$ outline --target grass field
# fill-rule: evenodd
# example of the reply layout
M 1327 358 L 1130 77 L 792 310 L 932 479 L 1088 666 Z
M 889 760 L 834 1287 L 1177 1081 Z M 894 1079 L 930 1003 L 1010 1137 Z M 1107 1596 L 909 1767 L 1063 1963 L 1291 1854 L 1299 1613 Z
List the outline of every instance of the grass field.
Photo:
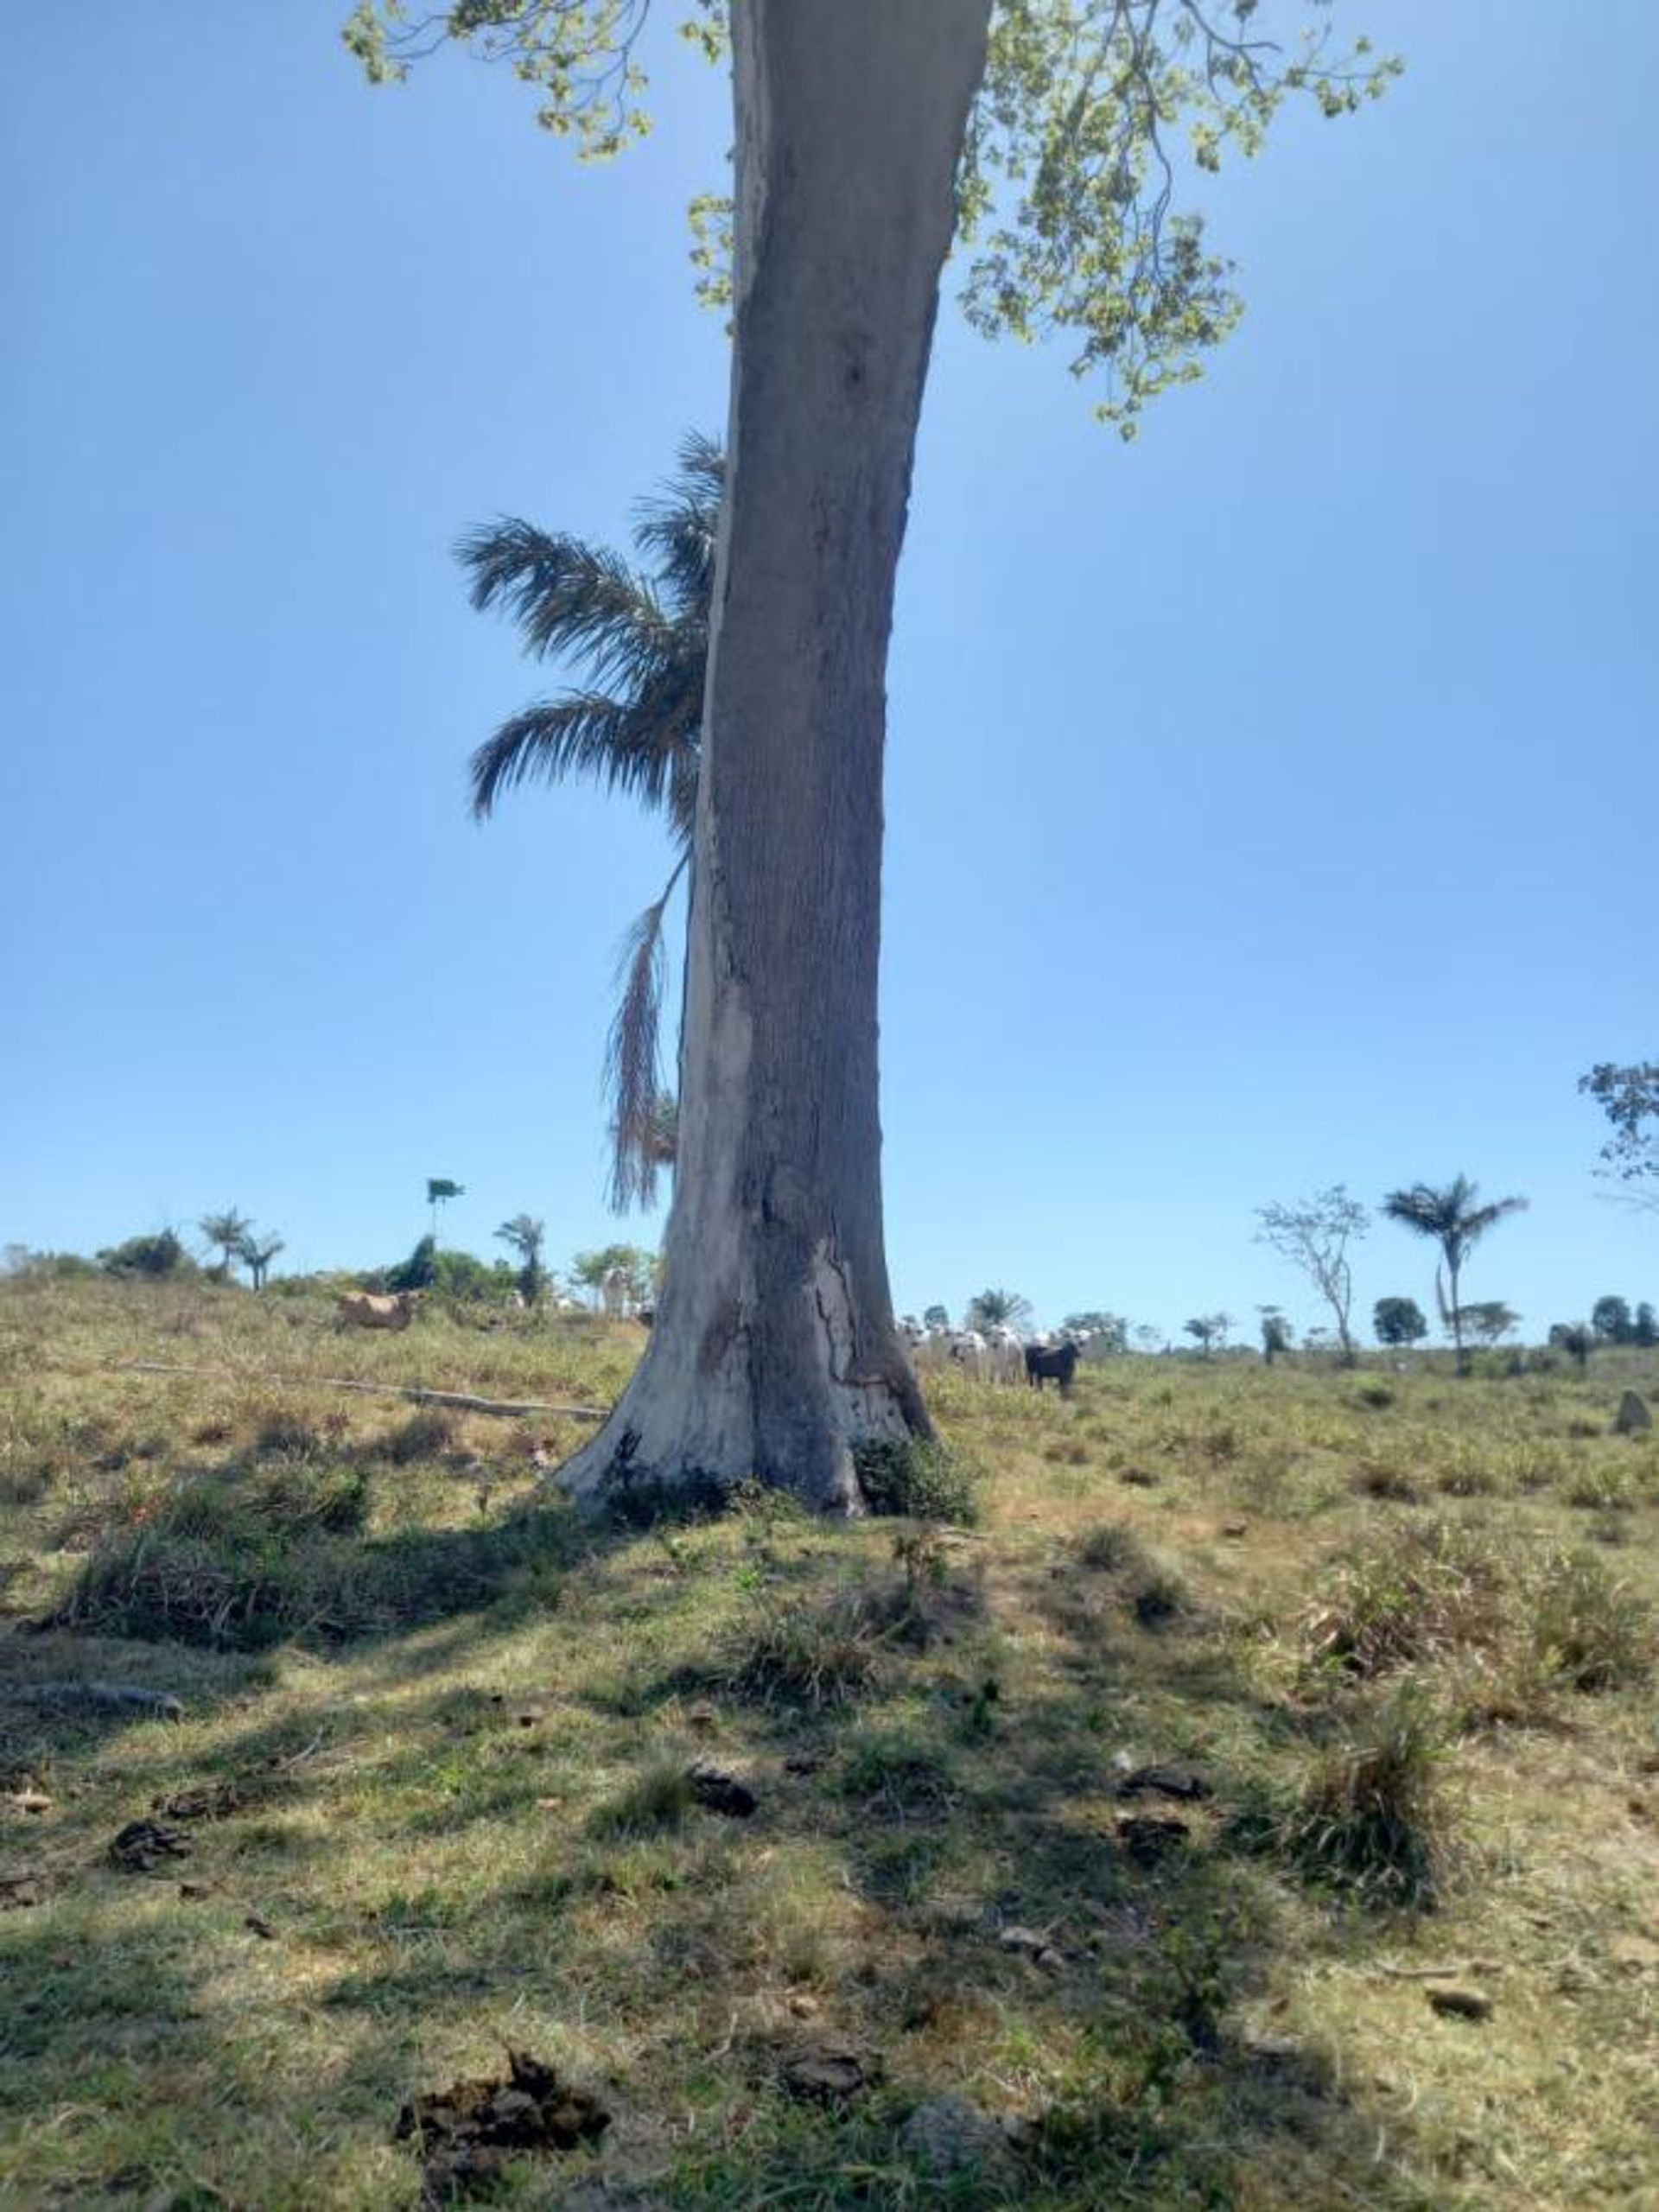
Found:
M 1659 1447 L 1611 1433 L 1621 1389 L 1659 1389 L 1653 1354 L 1508 1377 L 1129 1358 L 1082 1375 L 1071 1402 L 945 1379 L 933 1388 L 941 1428 L 977 1480 L 977 1522 L 813 1523 L 760 1491 L 723 1517 L 643 1532 L 588 1527 L 548 1497 L 543 1474 L 585 1430 L 565 1415 L 483 1416 L 334 1389 L 328 1376 L 588 1406 L 615 1395 L 638 1332 L 580 1323 L 480 1330 L 433 1313 L 403 1336 L 337 1337 L 321 1296 L 188 1284 L 0 1283 L 0 2202 L 18 2207 L 414 2207 L 442 2183 L 393 2129 L 407 2101 L 531 2051 L 602 2101 L 612 2124 L 596 2147 L 508 2159 L 491 2201 L 535 2207 L 958 2207 L 1516 2208 L 1659 2204 L 1659 1746 L 1652 1704 Z M 699 1761 L 749 1785 L 753 1815 L 719 1811 L 688 1775 Z M 179 1718 L 64 1690 L 90 1679 L 176 1697 Z

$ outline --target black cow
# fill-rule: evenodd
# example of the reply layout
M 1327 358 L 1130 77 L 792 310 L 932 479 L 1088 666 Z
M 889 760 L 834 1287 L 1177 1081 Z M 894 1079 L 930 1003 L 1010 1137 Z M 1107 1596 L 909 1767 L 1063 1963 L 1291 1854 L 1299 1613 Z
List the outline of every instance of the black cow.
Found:
M 1031 1386 L 1040 1389 L 1047 1380 L 1053 1379 L 1058 1383 L 1062 1395 L 1069 1394 L 1080 1354 L 1076 1342 L 1067 1341 L 1058 1346 L 1047 1347 L 1033 1344 L 1025 1347 L 1025 1363 L 1027 1382 Z

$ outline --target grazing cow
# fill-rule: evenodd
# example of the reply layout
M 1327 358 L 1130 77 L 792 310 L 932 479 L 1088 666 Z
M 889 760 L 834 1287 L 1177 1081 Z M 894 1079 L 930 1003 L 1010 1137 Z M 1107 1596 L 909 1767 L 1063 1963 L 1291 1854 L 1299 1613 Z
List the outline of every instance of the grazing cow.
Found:
M 976 1381 L 986 1380 L 988 1371 L 988 1349 L 985 1338 L 977 1331 L 965 1330 L 957 1333 L 950 1341 L 950 1357 L 964 1373 Z
M 607 1319 L 623 1318 L 631 1309 L 630 1290 L 631 1285 L 628 1271 L 621 1267 L 613 1267 L 606 1272 L 600 1283 L 602 1311 Z
M 406 1291 L 391 1295 L 380 1295 L 364 1293 L 344 1294 L 338 1298 L 338 1319 L 340 1327 L 381 1328 L 399 1331 L 406 1329 L 416 1313 L 421 1293 Z
M 1024 1374 L 1024 1348 L 1016 1332 L 1004 1325 L 999 1325 L 990 1332 L 986 1357 L 986 1374 L 993 1383 L 1017 1386 Z
M 939 1371 L 950 1361 L 952 1339 L 946 1331 L 930 1328 L 918 1340 L 909 1339 L 912 1365 L 918 1373 Z
M 1068 1340 L 1052 1347 L 1034 1344 L 1027 1347 L 1024 1354 L 1027 1379 L 1031 1387 L 1040 1389 L 1047 1380 L 1056 1380 L 1063 1395 L 1069 1395 L 1079 1356 L 1077 1343 Z

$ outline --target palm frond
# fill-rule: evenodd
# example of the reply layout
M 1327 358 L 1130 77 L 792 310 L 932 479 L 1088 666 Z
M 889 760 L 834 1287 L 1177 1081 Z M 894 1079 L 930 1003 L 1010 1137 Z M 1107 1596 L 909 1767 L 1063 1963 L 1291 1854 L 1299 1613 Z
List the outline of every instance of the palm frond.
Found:
M 525 651 L 537 658 L 563 653 L 585 664 L 590 682 L 598 686 L 628 688 L 652 675 L 681 651 L 675 626 L 649 582 L 637 575 L 619 556 L 568 535 L 546 532 L 519 518 L 505 518 L 466 535 L 456 543 L 456 557 L 472 575 L 471 602 L 479 612 L 502 607 L 516 624 Z
M 657 900 L 636 918 L 624 936 L 616 975 L 623 991 L 607 1041 L 604 1081 L 613 1109 L 613 1147 L 607 1200 L 613 1212 L 625 1212 L 631 1205 L 647 1205 L 654 1200 L 662 1154 L 662 1089 L 658 1040 L 664 975 L 663 924 L 666 907 L 687 861 L 682 855 Z
M 556 700 L 537 702 L 507 719 L 472 755 L 468 768 L 472 809 L 477 819 L 487 818 L 502 792 L 531 780 L 556 782 L 572 777 L 590 779 L 607 790 L 639 798 L 652 808 L 671 804 L 678 830 L 677 787 L 689 772 L 695 788 L 696 737 L 659 711 L 665 696 L 686 694 L 688 685 L 666 676 L 644 701 L 622 701 L 595 693 L 573 693 Z M 682 756 L 689 747 L 692 760 L 689 771 Z
M 639 505 L 633 537 L 639 552 L 653 562 L 663 594 L 678 620 L 706 622 L 712 594 L 716 539 L 726 480 L 725 454 L 718 440 L 692 432 L 681 443 L 677 479 Z
M 1422 1182 L 1388 1194 L 1382 1204 L 1385 1216 L 1425 1236 L 1442 1238 L 1455 1223 L 1467 1187 L 1461 1176 L 1444 1192 Z
M 1510 1197 L 1465 1213 L 1459 1222 L 1461 1239 L 1465 1252 L 1494 1224 L 1513 1214 L 1528 1210 L 1530 1202 L 1523 1197 Z

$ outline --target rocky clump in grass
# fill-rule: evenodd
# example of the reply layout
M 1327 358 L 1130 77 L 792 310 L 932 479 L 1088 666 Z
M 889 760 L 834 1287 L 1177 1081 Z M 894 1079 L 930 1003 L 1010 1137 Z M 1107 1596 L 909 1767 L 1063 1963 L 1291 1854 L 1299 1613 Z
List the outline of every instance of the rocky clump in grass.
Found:
M 419 2095 L 402 2107 L 394 2132 L 395 2141 L 415 2141 L 421 2155 L 423 2193 L 428 2203 L 441 2204 L 491 2186 L 501 2177 L 511 2159 L 524 2154 L 569 2152 L 599 2139 L 611 2125 L 611 2114 L 594 2096 L 562 2081 L 556 2069 L 524 2051 L 508 2050 L 509 2077 L 460 2080 L 443 2091 Z
M 828 2105 L 843 2104 L 868 2088 L 873 2075 L 867 2058 L 850 2044 L 821 2040 L 801 2048 L 785 2061 L 780 2079 L 790 2094 L 804 2101 Z
M 961 2096 L 947 2094 L 930 2099 L 916 2107 L 899 2132 L 900 2150 L 922 2171 L 938 2180 L 982 2172 L 1000 2182 L 1010 2181 L 1014 2147 L 1009 2123 L 987 2113 Z
M 1427 2004 L 1437 2014 L 1478 2022 L 1484 2021 L 1491 2017 L 1494 2008 L 1493 1999 L 1484 1992 L 1475 1988 L 1452 1985 L 1430 1987 L 1425 1993 Z
M 1143 1627 L 1153 1629 L 1167 1626 L 1192 1612 L 1191 1593 L 1178 1571 L 1141 1538 L 1128 1524 L 1105 1522 L 1083 1531 L 1074 1541 L 1073 1555 L 1081 1567 L 1112 1577 L 1119 1598 Z
M 695 1800 L 701 1807 L 728 1818 L 749 1819 L 758 1808 L 758 1799 L 753 1790 L 741 1779 L 707 1762 L 699 1761 L 688 1770 L 686 1778 Z
M 1626 1389 L 1623 1395 L 1613 1425 L 1616 1433 L 1624 1436 L 1651 1431 L 1653 1426 L 1652 1414 L 1644 1399 L 1635 1389 Z
M 1123 1816 L 1117 1821 L 1115 1831 L 1117 1841 L 1133 1864 L 1144 1870 L 1154 1870 L 1186 1848 L 1192 1834 L 1189 1822 L 1177 1817 L 1138 1815 Z
M 187 1833 L 145 1818 L 127 1823 L 112 1840 L 107 1853 L 112 1864 L 124 1871 L 149 1873 L 165 1860 L 187 1858 L 194 1854 L 194 1842 Z
M 1141 1766 L 1126 1773 L 1117 1785 L 1117 1795 L 1122 1798 L 1150 1794 L 1191 1801 L 1202 1801 L 1213 1796 L 1212 1784 L 1198 1768 L 1181 1762 Z

